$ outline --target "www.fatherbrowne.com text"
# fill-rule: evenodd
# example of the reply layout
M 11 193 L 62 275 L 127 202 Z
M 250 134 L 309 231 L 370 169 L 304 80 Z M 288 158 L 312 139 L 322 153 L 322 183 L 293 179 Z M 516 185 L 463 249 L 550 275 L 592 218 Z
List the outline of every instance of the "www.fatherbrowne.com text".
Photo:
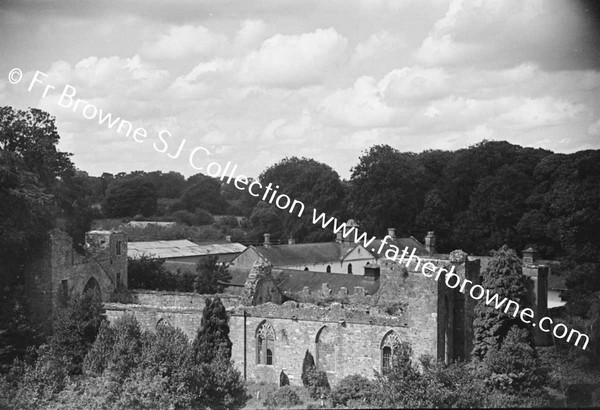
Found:
M 581 348 L 585 350 L 589 342 L 588 336 L 561 323 L 555 325 L 550 317 L 544 317 L 536 321 L 534 311 L 529 308 L 521 309 L 519 303 L 506 298 L 500 299 L 498 294 L 490 295 L 490 290 L 461 277 L 454 273 L 454 265 L 449 271 L 443 267 L 437 269 L 431 261 L 427 261 L 415 255 L 416 249 L 403 248 L 401 256 L 399 247 L 389 243 L 391 236 L 385 236 L 382 241 L 379 249 L 370 248 L 379 255 L 385 250 L 384 257 L 399 264 L 405 263 L 407 268 L 414 262 L 414 271 L 420 271 L 423 275 L 436 281 L 441 277 L 449 288 L 456 289 L 478 301 L 485 297 L 485 304 L 508 314 L 512 311 L 513 318 L 519 315 L 520 320 L 534 327 L 539 327 L 543 332 L 550 333 L 557 339 L 565 339 L 577 346 L 583 341 Z M 202 154 L 210 156 L 210 151 L 201 145 L 190 149 L 188 159 L 191 167 L 199 172 L 205 170 L 206 174 L 229 184 L 233 181 L 234 186 L 239 190 L 247 190 L 249 194 L 300 217 L 304 216 L 305 206 L 301 201 L 295 200 L 284 194 L 278 193 L 279 185 L 274 186 L 270 183 L 264 187 L 259 181 L 254 181 L 242 174 L 236 175 L 237 165 L 228 161 L 224 168 L 216 161 L 208 163 L 205 168 L 199 164 L 197 156 Z M 65 83 L 57 103 L 60 107 L 80 113 L 85 119 L 94 120 L 119 134 L 132 138 L 137 143 L 142 143 L 148 139 L 148 131 L 142 127 L 134 127 L 132 123 L 109 113 L 82 99 L 76 98 L 77 92 L 73 86 Z M 351 237 L 354 243 L 363 245 L 367 249 L 377 239 L 373 236 L 369 237 L 365 231 L 361 235 L 355 227 L 350 227 L 334 218 L 329 218 L 323 213 L 317 215 L 318 211 L 313 209 L 312 223 L 321 225 L 322 229 L 329 228 L 336 234 L 341 232 L 344 238 Z M 153 148 L 160 153 L 164 153 L 171 159 L 178 158 L 186 145 L 186 139 L 182 139 L 175 151 L 169 150 L 169 143 L 174 136 L 167 130 L 160 130 L 157 134 L 158 142 L 153 142 Z M 36 71 L 28 87 L 29 92 L 39 85 L 43 84 L 48 75 L 40 71 Z M 11 84 L 17 84 L 22 80 L 23 74 L 19 68 L 14 68 L 9 72 L 8 79 Z M 42 99 L 57 88 L 51 84 L 44 84 Z

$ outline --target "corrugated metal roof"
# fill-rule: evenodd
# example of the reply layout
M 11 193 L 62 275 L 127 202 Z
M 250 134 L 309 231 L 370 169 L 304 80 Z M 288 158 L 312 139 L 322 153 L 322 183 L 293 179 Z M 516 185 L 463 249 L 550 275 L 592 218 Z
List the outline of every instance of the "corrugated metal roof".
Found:
M 199 245 L 187 240 L 166 240 L 164 241 L 132 242 L 128 242 L 128 257 L 133 258 L 138 258 L 143 255 L 158 258 L 173 258 L 210 255 L 230 253 L 238 253 L 243 251 L 247 247 L 238 243 L 225 243 L 205 244 Z

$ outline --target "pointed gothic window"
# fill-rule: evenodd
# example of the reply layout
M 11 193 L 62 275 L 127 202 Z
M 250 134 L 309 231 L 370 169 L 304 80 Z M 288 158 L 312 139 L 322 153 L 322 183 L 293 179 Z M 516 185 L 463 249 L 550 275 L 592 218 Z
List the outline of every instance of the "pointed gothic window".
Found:
M 272 326 L 269 322 L 265 321 L 258 326 L 256 333 L 256 356 L 257 364 L 273 365 L 274 361 L 274 352 L 275 332 Z
M 388 370 L 392 365 L 392 358 L 394 351 L 400 344 L 400 338 L 398 334 L 394 331 L 389 331 L 384 337 L 381 343 L 381 366 L 382 372 Z

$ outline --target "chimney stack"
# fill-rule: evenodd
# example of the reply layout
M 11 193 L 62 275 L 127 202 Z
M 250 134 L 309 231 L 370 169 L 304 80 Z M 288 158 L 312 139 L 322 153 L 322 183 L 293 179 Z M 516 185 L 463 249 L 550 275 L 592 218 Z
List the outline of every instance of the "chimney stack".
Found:
M 436 253 L 435 246 L 435 239 L 434 231 L 428 231 L 428 233 L 425 239 L 425 247 L 429 254 L 434 254 Z
M 392 239 L 396 239 L 396 237 L 395 233 L 396 229 L 394 228 L 388 228 L 388 237 L 389 235 Z
M 271 243 L 270 242 L 270 236 L 272 236 L 268 233 L 265 233 L 264 236 L 264 247 L 270 247 Z
M 295 239 L 293 238 L 289 238 L 288 240 L 288 244 L 291 245 L 295 244 Z
M 538 257 L 538 252 L 535 248 L 531 247 L 528 248 L 522 251 L 523 257 L 523 263 L 526 265 L 533 265 L 537 259 Z

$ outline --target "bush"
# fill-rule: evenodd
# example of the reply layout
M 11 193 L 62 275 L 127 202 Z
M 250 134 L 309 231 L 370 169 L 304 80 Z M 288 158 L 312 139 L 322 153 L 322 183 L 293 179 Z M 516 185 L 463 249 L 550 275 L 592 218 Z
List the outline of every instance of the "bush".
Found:
M 326 372 L 321 370 L 317 370 L 316 368 L 313 368 L 308 371 L 306 375 L 308 383 L 308 388 L 310 396 L 314 399 L 318 399 L 328 395 L 330 391 L 330 386 L 328 381 Z
M 352 375 L 344 378 L 338 384 L 331 392 L 330 399 L 333 407 L 347 407 L 354 408 L 369 405 L 372 401 L 373 395 L 375 394 L 376 388 L 375 384 L 364 376 L 358 375 Z
M 290 385 L 289 384 L 289 379 L 288 377 L 283 370 L 282 370 L 280 374 L 280 381 L 279 386 L 281 387 Z
M 316 367 L 313 355 L 311 354 L 309 350 L 306 350 L 305 356 L 303 360 L 302 370 L 301 377 L 304 387 L 308 387 L 308 379 L 307 375 L 308 371 Z
M 302 404 L 300 398 L 291 386 L 284 386 L 271 395 L 265 400 L 263 404 L 269 408 L 279 408 L 290 407 Z
M 485 367 L 489 374 L 487 382 L 490 386 L 504 393 L 513 394 L 526 391 L 537 394 L 541 386 L 545 385 L 546 377 L 541 373 L 539 363 L 535 349 L 531 347 L 528 341 L 529 335 L 526 330 L 513 326 L 508 333 L 500 348 L 492 348 L 484 360 Z

